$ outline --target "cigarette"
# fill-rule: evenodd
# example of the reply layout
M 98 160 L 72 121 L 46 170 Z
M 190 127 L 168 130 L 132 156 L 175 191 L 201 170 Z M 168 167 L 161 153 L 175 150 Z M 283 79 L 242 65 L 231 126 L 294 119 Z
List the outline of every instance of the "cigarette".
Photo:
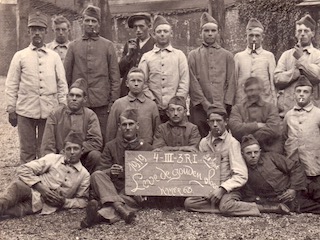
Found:
M 300 104 L 303 100 L 302 98 L 299 98 L 299 99 Z
M 253 47 L 252 50 L 255 50 L 256 48 L 255 43 L 253 43 Z
M 97 33 L 97 31 L 95 30 L 93 30 L 93 33 Z

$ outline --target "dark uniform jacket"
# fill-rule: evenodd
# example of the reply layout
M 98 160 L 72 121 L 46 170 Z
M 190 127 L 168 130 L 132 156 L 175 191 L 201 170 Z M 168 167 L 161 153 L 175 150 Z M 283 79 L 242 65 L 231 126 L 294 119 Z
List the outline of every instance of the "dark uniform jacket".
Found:
M 298 160 L 292 160 L 284 156 L 277 153 L 268 152 L 266 153 L 261 153 L 260 159 L 255 167 L 248 166 L 248 180 L 243 190 L 244 195 L 245 199 L 248 198 L 250 199 L 254 197 L 258 196 L 262 198 L 275 198 L 280 195 L 288 189 L 293 189 L 297 191 L 306 190 L 306 177 L 303 168 Z
M 137 139 L 130 143 L 126 141 L 120 136 L 105 144 L 103 152 L 99 164 L 97 170 L 107 171 L 105 172 L 110 175 L 110 169 L 113 164 L 118 164 L 122 166 L 124 170 L 122 174 L 120 174 L 111 180 L 118 186 L 117 189 L 124 188 L 125 170 L 125 150 L 136 151 L 151 151 L 152 147 L 150 144 L 146 143 L 141 139 Z M 123 187 L 119 187 L 120 184 Z
M 143 54 L 153 49 L 155 43 L 154 39 L 151 36 L 150 38 L 144 45 L 140 50 L 139 43 L 139 39 L 135 40 L 137 41 L 137 49 L 135 49 L 131 55 L 127 56 L 128 50 L 128 43 L 125 44 L 123 52 L 122 57 L 119 63 L 120 73 L 120 75 L 123 79 L 121 85 L 120 97 L 126 96 L 128 93 L 128 88 L 126 85 L 127 74 L 132 67 L 138 67 L 138 65 Z
M 100 36 L 90 37 L 83 36 L 83 37 L 70 43 L 64 63 L 68 85 L 71 86 L 73 82 L 79 78 L 83 78 L 87 81 L 88 87 L 88 100 L 87 105 L 89 108 L 106 106 L 113 103 L 117 99 L 119 98 L 120 88 L 120 78 L 119 69 L 116 52 L 112 42 Z

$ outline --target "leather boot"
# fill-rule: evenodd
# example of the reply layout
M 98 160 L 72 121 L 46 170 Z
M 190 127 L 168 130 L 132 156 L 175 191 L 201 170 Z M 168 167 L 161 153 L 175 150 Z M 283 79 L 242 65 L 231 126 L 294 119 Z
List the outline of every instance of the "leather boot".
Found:
M 81 221 L 80 226 L 82 229 L 85 228 L 91 227 L 93 225 L 98 223 L 102 221 L 102 217 L 100 216 L 98 212 L 99 208 L 99 204 L 97 200 L 90 200 L 86 208 L 86 218 Z
M 290 215 L 290 210 L 285 204 L 281 203 L 272 203 L 268 204 L 257 204 L 258 208 L 261 213 L 275 213 L 285 215 Z
M 117 205 L 115 208 L 115 209 L 121 217 L 123 219 L 124 219 L 127 224 L 131 224 L 134 220 L 135 217 L 135 213 L 126 209 L 122 203 L 121 205 Z

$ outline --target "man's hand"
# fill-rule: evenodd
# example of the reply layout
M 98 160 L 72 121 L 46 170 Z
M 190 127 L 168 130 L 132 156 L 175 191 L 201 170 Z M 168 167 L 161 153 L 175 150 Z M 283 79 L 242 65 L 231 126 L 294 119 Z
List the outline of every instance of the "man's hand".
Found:
M 153 152 L 161 152 L 165 151 L 161 148 L 157 148 L 153 149 Z
M 179 151 L 192 152 L 194 153 L 199 151 L 198 150 L 196 147 L 192 146 L 181 146 L 179 149 Z
M 136 48 L 137 50 L 137 44 L 136 39 L 130 39 L 128 42 L 128 51 L 127 55 L 131 55 L 134 51 Z
M 263 123 L 258 122 L 257 124 L 259 129 L 260 128 L 266 127 L 266 125 L 267 124 Z
M 295 199 L 296 195 L 296 191 L 293 189 L 289 189 L 287 190 L 279 196 L 278 197 L 279 201 L 284 202 L 282 203 L 293 201 Z
M 17 125 L 17 116 L 16 112 L 11 112 L 13 113 L 9 113 L 8 120 L 10 124 L 14 127 L 18 126 Z
M 293 73 L 292 80 L 297 80 L 300 76 L 301 75 L 297 65 L 298 65 L 300 64 L 296 64 L 296 68 L 295 68 Z
M 60 208 L 61 207 L 64 205 L 65 201 L 65 196 L 64 198 L 61 194 L 54 190 L 52 190 L 40 182 L 33 186 L 34 190 L 35 188 L 41 195 L 41 196 L 45 203 L 46 203 L 51 206 Z
M 296 44 L 294 48 L 295 48 L 295 53 L 294 51 L 293 55 L 296 59 L 300 59 L 303 55 L 303 49 L 301 45 L 300 44 Z
M 210 191 L 209 197 L 208 195 L 207 199 L 210 200 L 212 205 L 217 205 L 220 201 L 223 195 L 227 192 L 223 187 L 221 187 L 214 189 L 211 193 Z
M 110 173 L 113 175 L 118 175 L 123 172 L 123 167 L 121 165 L 117 164 L 113 164 L 110 169 Z
M 113 105 L 113 102 L 109 102 L 108 106 L 107 107 L 107 113 L 110 113 L 112 105 Z

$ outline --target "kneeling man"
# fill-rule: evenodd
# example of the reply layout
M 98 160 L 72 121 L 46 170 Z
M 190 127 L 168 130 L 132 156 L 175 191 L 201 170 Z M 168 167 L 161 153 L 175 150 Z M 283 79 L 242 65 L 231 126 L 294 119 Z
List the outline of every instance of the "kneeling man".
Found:
M 95 113 L 90 109 L 85 106 L 87 99 L 87 84 L 85 80 L 79 77 L 71 86 L 67 98 L 67 106 L 63 105 L 51 113 L 48 118 L 45 127 L 43 140 L 41 146 L 41 155 L 43 156 L 49 153 L 60 153 L 63 149 L 63 143 L 66 136 L 71 132 L 78 132 L 82 133 L 84 139 L 83 146 L 84 150 L 82 151 L 81 160 L 82 164 L 91 173 L 93 172 L 100 158 L 103 144 L 99 121 Z
M 49 154 L 43 157 L 20 166 L 17 170 L 18 179 L 7 188 L 5 193 L 0 193 L 0 216 L 7 215 L 14 217 L 20 217 L 41 211 L 41 214 L 49 214 L 54 212 L 59 209 L 66 208 L 82 208 L 86 207 L 90 182 L 90 176 L 88 172 L 81 164 L 80 159 L 83 149 L 82 145 L 83 139 L 81 133 L 70 133 L 65 140 L 63 154 Z

